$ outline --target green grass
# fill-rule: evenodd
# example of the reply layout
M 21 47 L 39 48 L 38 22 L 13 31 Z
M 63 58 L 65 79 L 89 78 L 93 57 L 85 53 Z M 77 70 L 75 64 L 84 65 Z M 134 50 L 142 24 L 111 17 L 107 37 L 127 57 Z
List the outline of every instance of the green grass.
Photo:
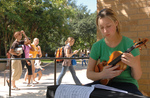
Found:
M 51 60 L 41 60 L 41 62 L 46 63 L 51 63 L 55 61 Z M 77 62 L 83 62 L 81 61 L 76 59 Z
M 54 61 L 52 60 L 41 60 L 41 62 L 46 63 L 52 63 Z

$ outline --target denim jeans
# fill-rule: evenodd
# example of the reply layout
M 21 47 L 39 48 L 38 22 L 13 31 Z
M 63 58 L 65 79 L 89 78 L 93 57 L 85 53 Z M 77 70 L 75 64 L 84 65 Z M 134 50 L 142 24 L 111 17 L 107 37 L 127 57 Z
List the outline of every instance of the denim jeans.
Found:
M 69 66 L 62 66 L 62 69 L 60 74 L 56 82 L 57 85 L 60 85 L 63 77 L 64 76 L 66 72 L 68 67 L 69 67 L 69 69 L 76 84 L 77 85 L 82 85 L 77 76 L 76 77 L 76 73 L 74 69 L 73 65 Z
M 82 66 L 84 65 L 83 63 L 85 63 L 85 66 L 87 65 L 86 62 L 86 60 L 82 59 Z
M 112 87 L 113 87 L 127 91 L 130 93 L 131 93 L 143 96 L 143 95 L 134 84 L 130 83 L 122 82 L 110 82 L 106 85 Z M 99 80 L 97 81 L 95 81 L 91 83 L 84 85 L 86 86 L 90 86 L 96 84 L 100 84 Z

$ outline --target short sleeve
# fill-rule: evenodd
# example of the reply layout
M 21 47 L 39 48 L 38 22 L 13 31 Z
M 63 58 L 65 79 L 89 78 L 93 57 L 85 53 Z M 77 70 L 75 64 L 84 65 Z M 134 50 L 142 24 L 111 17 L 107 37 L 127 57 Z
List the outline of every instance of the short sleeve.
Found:
M 100 47 L 98 43 L 94 43 L 92 46 L 90 54 L 90 57 L 95 60 L 98 60 L 100 57 Z
M 20 40 L 19 44 L 20 42 L 20 44 L 24 44 L 24 40 Z
M 22 45 L 23 51 L 24 49 L 24 45 Z

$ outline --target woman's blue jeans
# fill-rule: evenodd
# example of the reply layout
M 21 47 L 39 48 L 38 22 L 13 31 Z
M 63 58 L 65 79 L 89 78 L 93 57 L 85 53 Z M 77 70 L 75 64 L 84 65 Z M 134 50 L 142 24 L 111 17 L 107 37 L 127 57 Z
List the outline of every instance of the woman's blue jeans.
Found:
M 74 69 L 73 65 L 69 66 L 62 66 L 62 69 L 60 74 L 56 82 L 56 85 L 60 85 L 62 80 L 62 79 L 66 72 L 68 67 L 69 67 L 69 69 L 76 84 L 77 85 L 82 85 L 77 76 L 76 77 L 76 73 Z

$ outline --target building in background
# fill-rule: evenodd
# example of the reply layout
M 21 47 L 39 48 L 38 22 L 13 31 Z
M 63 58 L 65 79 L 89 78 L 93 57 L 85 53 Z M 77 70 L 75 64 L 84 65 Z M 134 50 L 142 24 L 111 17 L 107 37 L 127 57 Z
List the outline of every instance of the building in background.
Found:
M 126 36 L 136 41 L 138 41 L 138 38 L 148 38 L 150 41 L 150 1 L 146 0 L 97 0 L 97 14 L 101 9 L 106 8 L 112 8 L 118 15 L 119 20 L 122 26 L 121 30 L 122 35 Z M 143 46 L 142 51 L 140 51 L 141 55 L 141 64 L 143 73 L 141 79 L 137 82 L 139 83 L 139 87 L 140 91 L 146 93 L 149 97 L 150 95 L 150 42 L 147 43 L 147 48 L 146 50 Z M 99 30 L 97 28 L 97 40 L 100 40 L 102 37 Z

